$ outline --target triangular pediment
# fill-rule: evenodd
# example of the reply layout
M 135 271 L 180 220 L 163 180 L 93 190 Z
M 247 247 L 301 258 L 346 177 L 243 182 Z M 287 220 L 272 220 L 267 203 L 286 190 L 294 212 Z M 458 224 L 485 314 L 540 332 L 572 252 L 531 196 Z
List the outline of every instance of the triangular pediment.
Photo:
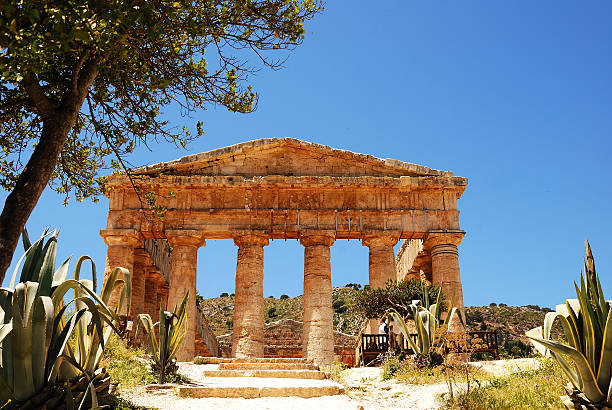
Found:
M 271 138 L 251 141 L 203 153 L 183 157 L 173 161 L 155 164 L 133 170 L 136 175 L 152 175 L 156 174 L 186 176 L 239 176 L 248 177 L 272 175 L 293 176 L 319 176 L 352 177 L 368 176 L 383 177 L 416 176 L 453 176 L 452 172 L 436 170 L 423 166 L 391 159 L 380 159 L 375 157 L 290 138 Z

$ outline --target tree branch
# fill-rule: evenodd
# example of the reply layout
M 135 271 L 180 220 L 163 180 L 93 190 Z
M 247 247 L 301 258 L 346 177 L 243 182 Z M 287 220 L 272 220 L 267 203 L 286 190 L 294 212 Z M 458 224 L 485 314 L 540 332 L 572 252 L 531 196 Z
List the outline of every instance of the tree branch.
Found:
M 79 75 L 87 57 L 88 57 L 89 53 L 89 51 L 85 51 L 80 57 L 75 68 L 72 79 L 72 92 L 74 93 L 78 93 L 78 88 L 79 90 L 78 83 Z
M 54 103 L 45 95 L 43 90 L 39 83 L 35 74 L 30 73 L 24 77 L 22 82 L 25 89 L 41 116 L 45 119 L 49 119 L 53 118 L 56 107 Z

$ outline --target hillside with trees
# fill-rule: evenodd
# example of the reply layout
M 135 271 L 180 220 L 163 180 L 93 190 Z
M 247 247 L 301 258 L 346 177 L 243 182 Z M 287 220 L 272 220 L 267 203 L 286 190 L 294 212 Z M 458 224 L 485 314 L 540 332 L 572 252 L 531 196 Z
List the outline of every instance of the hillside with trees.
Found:
M 497 332 L 501 356 L 524 356 L 529 354 L 531 347 L 524 333 L 528 330 L 541 325 L 545 315 L 550 309 L 532 305 L 516 307 L 503 304 L 492 303 L 486 306 L 466 306 L 466 317 L 468 326 L 472 330 L 493 330 Z M 354 335 L 358 335 L 364 317 L 356 313 L 350 308 L 351 302 L 358 292 L 355 286 L 333 288 L 334 327 L 336 331 Z M 198 301 L 203 307 L 212 330 L 217 335 L 233 332 L 233 307 L 234 299 L 233 294 L 223 293 L 220 297 L 205 299 L 199 297 Z M 290 297 L 284 294 L 279 297 L 266 297 L 264 301 L 266 324 L 285 318 L 302 321 L 303 296 Z

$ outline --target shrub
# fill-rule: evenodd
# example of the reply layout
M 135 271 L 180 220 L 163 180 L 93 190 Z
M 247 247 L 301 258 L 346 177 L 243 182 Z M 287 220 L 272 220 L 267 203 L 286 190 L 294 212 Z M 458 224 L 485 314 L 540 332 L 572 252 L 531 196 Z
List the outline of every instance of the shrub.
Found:
M 289 296 L 285 294 L 283 294 L 280 296 L 280 300 L 284 300 L 289 299 Z
M 382 376 L 382 380 L 388 380 L 392 378 L 402 369 L 407 366 L 406 362 L 400 360 L 397 355 L 391 354 L 384 355 L 382 368 L 383 368 Z
M 470 391 L 462 390 L 452 398 L 448 394 L 444 398 L 443 409 L 526 409 L 563 408 L 559 396 L 564 393 L 563 384 L 563 372 L 556 363 L 549 359 L 542 359 L 538 370 L 530 371 L 524 371 L 504 377 L 495 378 L 488 381 L 482 381 L 478 378 L 474 378 Z
M 420 280 L 412 278 L 408 281 L 404 281 L 396 282 L 392 280 L 388 281 L 385 288 L 380 288 L 372 289 L 366 285 L 363 290 L 357 291 L 349 301 L 349 305 L 352 311 L 359 315 L 369 318 L 378 318 L 384 316 L 388 310 L 394 309 L 403 317 L 409 316 L 411 310 L 409 307 L 413 300 L 420 300 L 424 303 L 424 291 L 426 290 L 429 296 L 432 300 L 436 300 L 440 294 L 441 307 L 445 310 L 445 298 L 441 290 L 440 286 L 427 284 L 424 287 Z
M 159 372 L 159 384 L 165 383 L 166 374 L 170 376 L 175 374 L 177 369 L 175 356 L 188 330 L 188 322 L 186 308 L 189 297 L 188 291 L 183 298 L 179 306 L 175 307 L 175 312 L 164 311 L 163 304 L 160 307 L 158 322 L 153 323 L 149 314 L 138 314 L 138 326 L 136 330 L 136 335 L 141 324 L 147 334 L 150 348 L 153 358 L 153 370 L 155 373 Z M 158 327 L 157 333 L 154 327 Z
M 489 304 L 489 307 L 497 307 L 497 304 L 494 302 L 493 302 Z
M 518 339 L 507 339 L 499 353 L 503 357 L 514 358 L 518 358 L 529 357 L 533 355 L 533 350 L 531 346 Z
M 277 308 L 273 307 L 269 309 L 267 313 L 268 317 L 273 318 L 277 316 L 276 309 Z
M 345 304 L 344 300 L 340 299 L 339 299 L 335 301 L 334 301 L 332 305 L 333 309 L 336 313 L 341 314 L 345 312 L 348 308 Z
M 227 292 L 222 292 L 224 293 L 221 293 L 219 297 L 224 298 L 222 297 L 227 297 L 229 296 Z
M 502 307 L 507 307 L 507 304 L 503 303 L 501 303 L 497 306 Z

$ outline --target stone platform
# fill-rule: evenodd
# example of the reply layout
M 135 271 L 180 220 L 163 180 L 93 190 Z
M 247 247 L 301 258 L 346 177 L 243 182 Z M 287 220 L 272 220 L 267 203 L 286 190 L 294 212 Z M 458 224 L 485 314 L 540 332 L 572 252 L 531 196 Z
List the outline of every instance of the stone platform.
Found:
M 245 398 L 274 397 L 296 397 L 307 398 L 341 394 L 345 392 L 343 386 L 335 382 L 325 379 L 325 374 L 315 364 L 307 362 L 303 359 L 288 359 L 276 358 L 270 359 L 258 358 L 252 359 L 196 358 L 196 365 L 192 365 L 192 371 L 199 372 L 205 377 L 198 377 L 199 381 L 198 385 L 182 386 L 178 387 L 178 394 L 182 397 L 202 398 L 206 397 Z

